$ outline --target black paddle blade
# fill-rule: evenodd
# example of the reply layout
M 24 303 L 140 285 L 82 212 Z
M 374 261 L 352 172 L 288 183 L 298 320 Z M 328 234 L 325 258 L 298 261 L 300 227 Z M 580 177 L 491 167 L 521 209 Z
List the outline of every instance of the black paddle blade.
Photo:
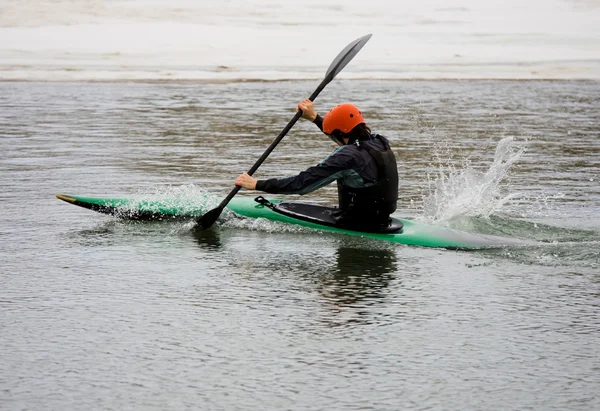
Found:
M 325 79 L 330 81 L 346 66 L 371 38 L 372 34 L 369 34 L 359 38 L 352 42 L 341 51 L 328 68 Z
M 201 229 L 207 229 L 211 227 L 216 221 L 220 215 L 222 213 L 223 209 L 219 207 L 211 210 L 206 213 L 197 219 L 196 221 L 198 225 Z

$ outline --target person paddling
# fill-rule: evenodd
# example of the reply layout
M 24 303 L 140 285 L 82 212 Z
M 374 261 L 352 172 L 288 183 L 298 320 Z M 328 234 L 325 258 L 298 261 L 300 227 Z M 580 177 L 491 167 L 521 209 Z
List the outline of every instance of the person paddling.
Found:
M 237 177 L 234 184 L 245 189 L 262 191 L 273 194 L 307 194 L 337 180 L 339 209 L 335 216 L 337 223 L 343 227 L 363 226 L 384 227 L 390 223 L 390 214 L 396 210 L 398 194 L 398 176 L 396 159 L 387 139 L 379 134 L 374 134 L 366 124 L 361 112 L 355 105 L 346 103 L 335 107 L 322 117 L 315 111 L 313 102 L 307 99 L 298 103 L 297 110 L 302 110 L 302 117 L 313 122 L 327 135 L 340 146 L 316 166 L 310 167 L 296 176 L 258 180 L 244 173 Z

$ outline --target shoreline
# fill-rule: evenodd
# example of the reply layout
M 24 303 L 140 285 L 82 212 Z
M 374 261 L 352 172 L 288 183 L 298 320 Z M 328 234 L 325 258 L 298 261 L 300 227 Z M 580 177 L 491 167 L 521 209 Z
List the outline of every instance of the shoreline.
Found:
M 0 81 L 59 82 L 166 82 L 223 83 L 258 82 L 311 81 L 321 81 L 326 73 L 326 66 L 265 66 L 163 65 L 158 64 L 144 65 L 75 65 L 67 63 L 53 64 L 0 64 Z M 521 81 L 577 80 L 600 81 L 600 58 L 587 60 L 560 60 L 529 62 L 520 61 L 502 62 L 477 62 L 469 64 L 435 63 L 408 64 L 383 67 L 360 65 L 337 75 L 338 80 L 353 81 L 409 81 L 488 80 Z
M 242 78 L 222 79 L 156 79 L 152 78 L 142 79 L 28 79 L 24 78 L 6 79 L 0 78 L 0 83 L 15 83 L 80 84 L 88 83 L 93 84 L 123 84 L 127 83 L 140 84 L 193 84 L 226 84 L 249 83 L 273 83 L 296 82 L 312 82 L 322 80 L 315 78 L 291 78 L 269 79 L 246 79 Z M 600 83 L 600 78 L 506 78 L 484 77 L 463 77 L 465 78 L 451 77 L 427 78 L 428 77 L 394 78 L 366 78 L 335 79 L 339 82 L 558 82 Z

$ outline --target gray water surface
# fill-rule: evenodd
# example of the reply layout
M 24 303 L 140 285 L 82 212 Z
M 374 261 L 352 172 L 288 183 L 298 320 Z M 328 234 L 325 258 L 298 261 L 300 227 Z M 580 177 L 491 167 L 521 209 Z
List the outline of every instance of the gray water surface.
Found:
M 249 168 L 293 115 L 295 103 L 310 94 L 316 83 L 302 81 L 263 83 L 0 83 L 0 347 L 0 409 L 39 409 L 135 409 L 478 410 L 490 409 L 591 410 L 600 408 L 600 92 L 599 82 L 437 81 L 335 81 L 316 100 L 320 113 L 343 100 L 359 104 L 372 129 L 389 137 L 400 161 L 401 199 L 396 214 L 468 231 L 505 235 L 542 242 L 539 246 L 470 252 L 412 247 L 323 233 L 225 215 L 211 231 L 196 232 L 190 223 L 145 223 L 121 221 L 58 201 L 54 194 L 207 198 L 216 204 L 228 193 L 237 174 Z M 311 123 L 299 122 L 256 173 L 259 178 L 291 175 L 319 162 L 335 147 Z M 327 187 L 304 198 L 325 203 L 335 202 L 335 187 Z

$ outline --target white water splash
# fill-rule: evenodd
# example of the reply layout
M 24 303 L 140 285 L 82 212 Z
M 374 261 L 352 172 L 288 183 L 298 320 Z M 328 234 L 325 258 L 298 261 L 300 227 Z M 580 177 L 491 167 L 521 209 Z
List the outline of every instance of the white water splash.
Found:
M 519 193 L 507 193 L 501 184 L 508 174 L 511 167 L 521 156 L 526 149 L 516 146 L 513 137 L 508 137 L 501 140 L 497 146 L 493 163 L 486 172 L 481 172 L 474 169 L 466 162 L 461 169 L 451 164 L 442 165 L 435 176 L 428 175 L 429 185 L 428 195 L 424 199 L 424 214 L 426 219 L 434 222 L 447 221 L 457 217 L 487 217 L 501 210 L 506 203 L 520 196 Z
M 291 233 L 295 234 L 306 233 L 315 233 L 320 231 L 309 228 L 276 221 L 272 221 L 264 218 L 251 218 L 238 216 L 229 211 L 230 214 L 220 222 L 220 226 L 228 228 L 239 228 L 254 231 L 260 231 L 270 233 Z
M 170 208 L 177 209 L 179 214 L 194 216 L 199 216 L 217 207 L 222 201 L 221 197 L 210 193 L 195 185 L 194 184 L 179 186 L 152 187 L 136 192 L 123 210 L 123 214 L 136 213 L 142 204 L 144 209 L 155 209 L 158 213 L 159 209 Z M 228 228 L 242 228 L 257 231 L 299 233 L 315 231 L 310 229 L 260 218 L 256 219 L 243 217 L 237 215 L 226 207 L 218 218 L 217 225 Z M 194 218 L 175 225 L 172 233 L 186 232 L 197 226 Z
M 170 208 L 177 209 L 179 214 L 194 215 L 200 215 L 217 206 L 220 201 L 217 196 L 209 194 L 207 191 L 193 184 L 176 186 L 150 187 L 135 193 L 128 204 L 128 208 L 135 212 L 140 204 L 144 204 L 144 208 L 149 209 L 155 207 L 158 212 L 159 209 Z

